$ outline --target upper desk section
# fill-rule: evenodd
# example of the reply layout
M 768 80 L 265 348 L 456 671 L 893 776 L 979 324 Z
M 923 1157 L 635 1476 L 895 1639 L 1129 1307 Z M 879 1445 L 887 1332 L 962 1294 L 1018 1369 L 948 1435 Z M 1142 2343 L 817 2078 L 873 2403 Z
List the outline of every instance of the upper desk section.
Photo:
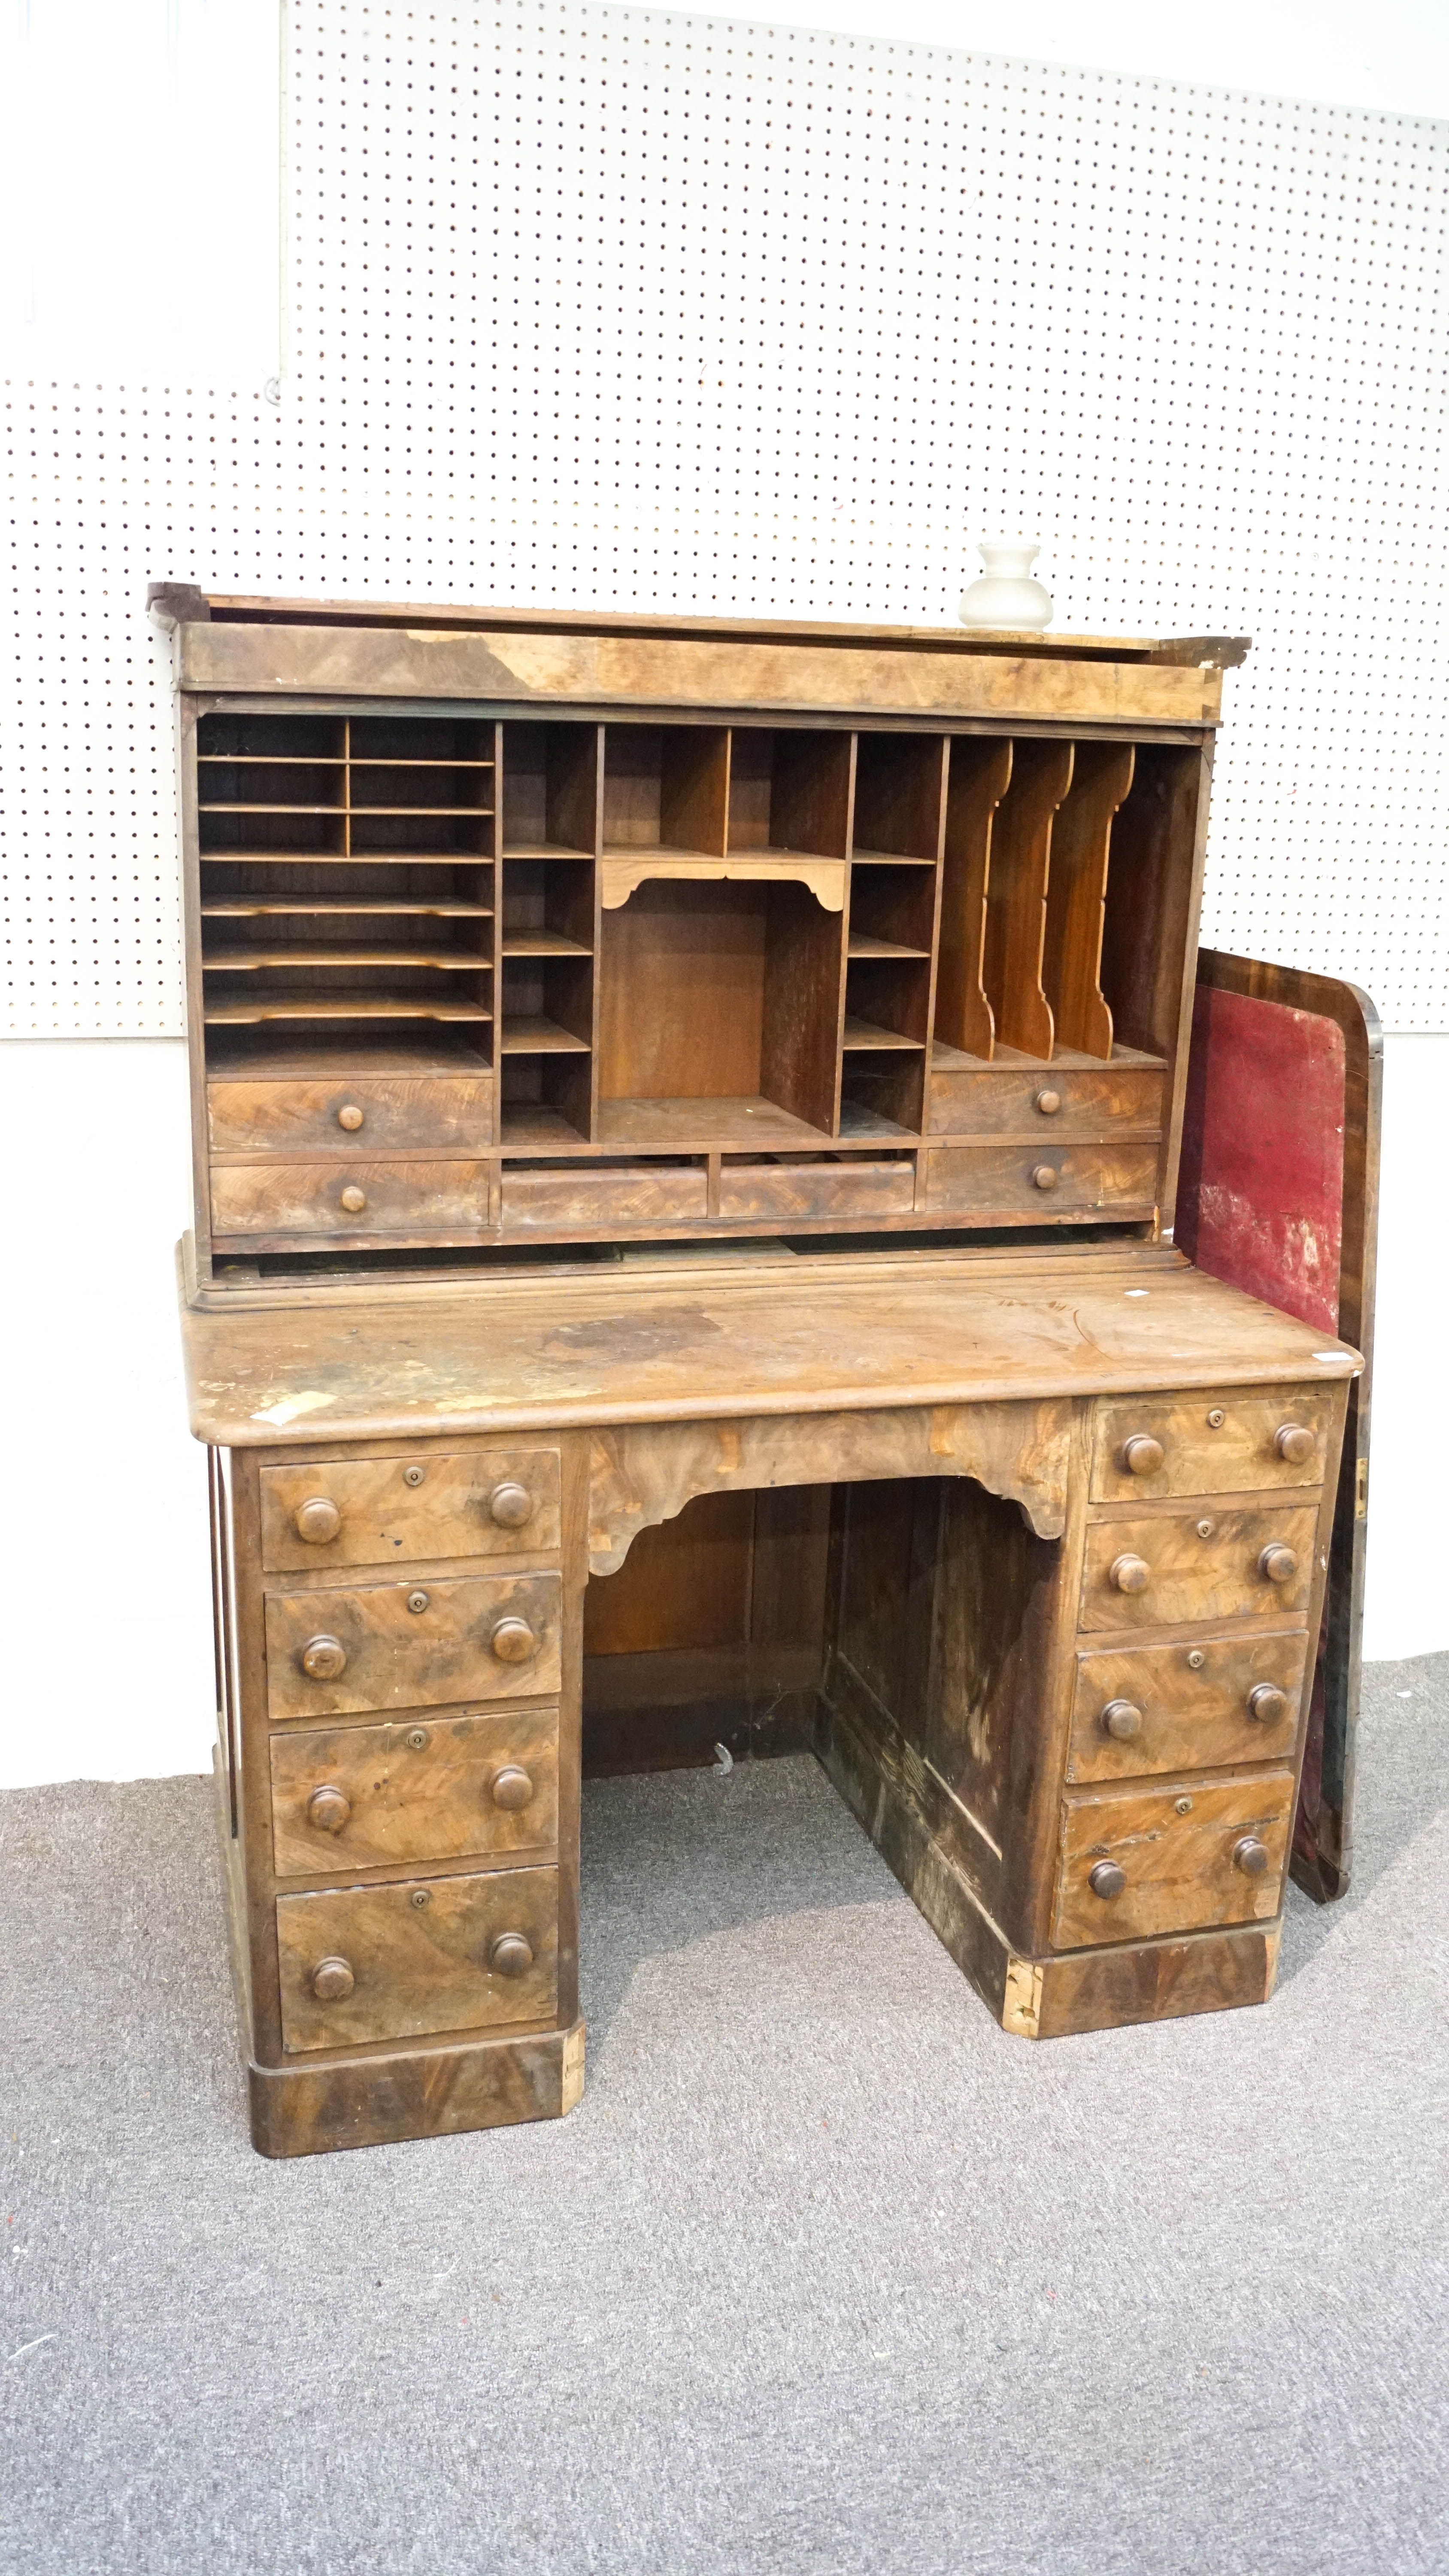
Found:
M 1214 730 L 1224 667 L 1244 657 L 1240 639 L 1091 638 L 239 598 L 166 587 L 152 595 L 177 647 L 200 1290 L 288 1276 L 320 1257 L 378 1275 L 526 1244 L 1116 1226 L 1150 1240 L 1171 1226 Z
M 202 693 L 434 700 L 507 709 L 568 706 L 571 710 L 727 713 L 748 706 L 763 715 L 828 715 L 931 722 L 1011 723 L 1196 730 L 1220 721 L 1222 670 L 1244 659 L 1242 638 L 1149 639 L 615 615 L 418 605 L 286 601 L 208 593 L 179 585 L 152 585 L 152 612 L 175 627 L 177 686 Z

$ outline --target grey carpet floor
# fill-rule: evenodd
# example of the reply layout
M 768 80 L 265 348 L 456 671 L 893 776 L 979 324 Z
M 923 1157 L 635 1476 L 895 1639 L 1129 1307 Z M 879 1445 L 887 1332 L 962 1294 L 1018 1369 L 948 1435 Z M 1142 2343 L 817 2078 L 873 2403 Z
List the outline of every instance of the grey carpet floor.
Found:
M 1279 1993 L 1270 2008 L 1034 2047 L 1000 2034 L 809 1761 L 596 1784 L 587 1795 L 585 1958 L 591 2070 L 583 2105 L 564 2123 L 284 2164 L 257 2159 L 245 2137 L 206 1787 L 195 1780 L 11 1792 L 2 1801 L 6 2202 L 0 2565 L 33 2576 L 551 2571 L 799 2571 L 805 2576 L 1288 2576 L 1449 2568 L 1445 1935 L 1449 1893 L 1449 1657 L 1373 1669 L 1366 1696 L 1356 1886 L 1334 1910 L 1291 1894 Z

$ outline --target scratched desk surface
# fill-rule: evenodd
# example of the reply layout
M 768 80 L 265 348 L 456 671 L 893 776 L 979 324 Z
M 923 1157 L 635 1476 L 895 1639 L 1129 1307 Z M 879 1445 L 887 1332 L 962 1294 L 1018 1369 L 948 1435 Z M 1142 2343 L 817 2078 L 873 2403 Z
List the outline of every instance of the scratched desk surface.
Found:
M 201 1441 L 235 1447 L 444 1432 L 449 1434 L 962 1402 L 1350 1376 L 1360 1363 L 1350 1347 L 1196 1271 L 1171 1250 L 1138 1245 L 1077 1255 L 1011 1254 L 770 1258 L 711 1263 L 656 1261 L 416 1288 L 309 1287 L 284 1306 L 238 1297 L 236 1312 L 182 1310 L 192 1428 Z

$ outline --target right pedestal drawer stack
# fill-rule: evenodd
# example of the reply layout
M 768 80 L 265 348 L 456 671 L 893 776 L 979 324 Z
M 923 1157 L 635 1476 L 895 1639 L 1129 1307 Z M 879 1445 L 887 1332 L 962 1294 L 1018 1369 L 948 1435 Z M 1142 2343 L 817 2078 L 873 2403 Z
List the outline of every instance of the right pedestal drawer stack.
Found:
M 1100 1402 L 1096 1410 L 1070 1733 L 1051 1939 L 1062 1950 L 1276 1917 L 1292 1827 L 1298 1734 L 1309 1655 L 1309 1624 L 1319 1598 L 1319 1508 L 1335 1432 L 1332 1388 L 1246 1388 Z

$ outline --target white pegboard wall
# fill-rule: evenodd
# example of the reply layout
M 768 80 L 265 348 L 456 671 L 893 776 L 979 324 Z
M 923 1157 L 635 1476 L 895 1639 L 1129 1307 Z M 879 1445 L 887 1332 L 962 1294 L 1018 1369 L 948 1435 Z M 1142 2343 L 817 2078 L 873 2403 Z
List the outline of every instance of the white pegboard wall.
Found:
M 148 577 L 297 592 L 950 621 L 980 533 L 1040 529 L 1059 624 L 1102 632 L 1250 632 L 1255 651 L 1228 683 L 1203 935 L 1221 944 L 1355 976 L 1395 1028 L 1449 1026 L 1449 945 L 1443 933 L 1447 541 L 1441 515 L 1449 127 L 1424 121 L 729 21 L 545 0 L 411 10 L 348 0 L 292 0 L 288 47 L 288 372 L 276 408 L 254 393 L 12 387 L 17 488 L 13 690 L 4 706 L 8 866 L 25 883 L 11 1025 L 17 1035 L 178 1029 L 180 1002 L 168 652 L 143 615 Z

